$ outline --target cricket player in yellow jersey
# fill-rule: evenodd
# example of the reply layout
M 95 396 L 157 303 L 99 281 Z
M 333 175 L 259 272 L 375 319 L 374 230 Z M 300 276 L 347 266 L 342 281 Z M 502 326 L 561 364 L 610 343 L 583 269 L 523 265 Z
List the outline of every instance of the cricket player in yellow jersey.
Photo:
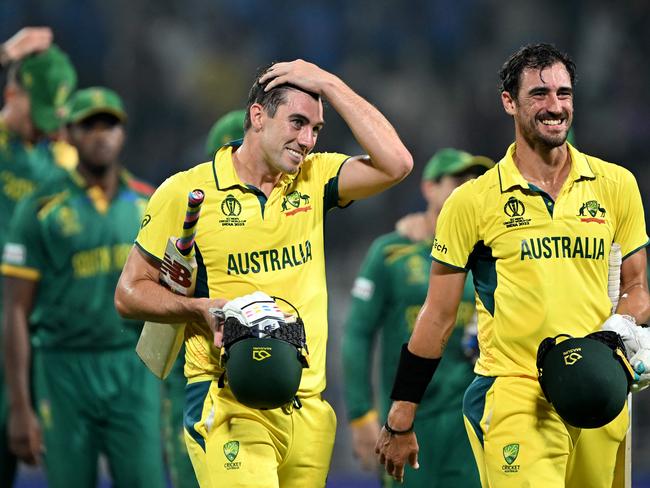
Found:
M 375 449 L 389 474 L 401 480 L 405 462 L 417 466 L 417 444 L 412 428 L 419 400 L 440 359 L 453 326 L 467 270 L 472 270 L 476 290 L 480 356 L 474 370 L 478 375 L 465 394 L 463 409 L 465 422 L 484 487 L 611 487 L 617 450 L 628 429 L 627 409 L 601 429 L 577 429 L 564 421 L 545 398 L 537 380 L 536 351 L 542 339 L 562 333 L 580 337 L 605 327 L 624 334 L 637 332 L 650 316 L 645 247 L 648 241 L 640 195 L 633 175 L 626 169 L 582 153 L 565 142 L 572 121 L 575 66 L 568 57 L 549 44 L 527 45 L 511 56 L 501 70 L 503 107 L 515 123 L 515 142 L 494 169 L 460 187 L 448 199 L 437 222 L 428 295 L 408 344 L 404 345 L 392 395 L 394 401 Z M 622 298 L 613 316 L 607 291 L 609 250 L 613 242 L 620 243 L 623 254 L 621 286 Z
M 334 75 L 306 61 L 276 63 L 259 73 L 249 93 L 242 143 L 223 146 L 211 161 L 170 177 L 154 194 L 116 291 L 116 306 L 123 315 L 159 322 L 188 322 L 185 333 L 187 392 L 185 414 L 186 443 L 201 487 L 324 487 L 334 441 L 336 421 L 332 408 L 319 396 L 325 387 L 325 360 L 327 333 L 327 302 L 323 234 L 323 222 L 326 211 L 375 194 L 401 181 L 412 169 L 412 157 L 385 116 Z M 222 330 L 209 309 L 257 291 L 286 299 L 297 308 L 305 324 L 310 366 L 304 370 L 297 395 L 302 405 L 265 410 L 252 409 L 237 402 L 228 386 L 220 388 L 219 346 L 222 342 Z M 203 189 L 205 197 L 195 239 L 198 268 L 195 298 L 175 296 L 158 284 L 159 267 L 168 237 L 180 234 L 189 190 Z M 333 153 L 311 153 L 324 124 L 322 98 L 326 99 L 348 125 L 367 155 L 351 157 Z

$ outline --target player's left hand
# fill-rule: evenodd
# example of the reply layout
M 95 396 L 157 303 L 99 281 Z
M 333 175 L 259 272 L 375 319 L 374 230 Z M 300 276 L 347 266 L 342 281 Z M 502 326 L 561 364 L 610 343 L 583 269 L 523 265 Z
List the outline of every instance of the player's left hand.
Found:
M 419 469 L 418 456 L 419 447 L 417 441 L 415 433 L 411 432 L 407 434 L 394 435 L 389 433 L 386 428 L 382 428 L 376 444 L 375 451 L 378 455 L 380 464 L 384 465 L 387 473 L 399 483 L 402 483 L 404 478 L 404 468 L 407 461 L 414 469 Z
M 259 79 L 260 84 L 266 84 L 265 89 L 267 92 L 274 87 L 287 83 L 291 84 L 310 92 L 320 95 L 324 95 L 325 84 L 330 82 L 336 78 L 334 75 L 322 69 L 315 64 L 299 59 L 289 62 L 281 62 L 273 64 Z

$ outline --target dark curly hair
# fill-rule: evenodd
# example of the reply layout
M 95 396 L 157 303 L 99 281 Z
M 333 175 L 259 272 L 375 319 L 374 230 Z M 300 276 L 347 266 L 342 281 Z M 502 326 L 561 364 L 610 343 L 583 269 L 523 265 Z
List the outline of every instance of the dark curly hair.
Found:
M 262 106 L 271 118 L 273 118 L 278 108 L 281 104 L 285 103 L 287 91 L 292 89 L 301 91 L 309 95 L 316 100 L 320 100 L 320 95 L 303 89 L 297 86 L 287 83 L 277 86 L 267 92 L 264 91 L 267 82 L 262 85 L 259 81 L 260 77 L 268 71 L 275 63 L 275 61 L 259 69 L 256 74 L 253 84 L 249 92 L 244 123 L 244 131 L 246 131 L 251 127 L 250 108 L 253 104 L 258 103 Z
M 551 44 L 542 43 L 538 44 L 530 44 L 522 47 L 516 52 L 510 56 L 508 60 L 504 63 L 499 73 L 501 82 L 499 87 L 501 92 L 508 92 L 512 97 L 516 99 L 519 91 L 521 75 L 524 70 L 528 68 L 537 69 L 542 69 L 550 66 L 558 62 L 563 63 L 569 74 L 572 87 L 576 84 L 575 64 L 567 54 L 562 52 Z

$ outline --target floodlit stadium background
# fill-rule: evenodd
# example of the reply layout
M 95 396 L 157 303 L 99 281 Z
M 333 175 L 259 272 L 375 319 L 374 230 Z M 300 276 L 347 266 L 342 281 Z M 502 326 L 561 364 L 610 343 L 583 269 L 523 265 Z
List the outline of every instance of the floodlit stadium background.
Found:
M 650 209 L 650 115 L 650 4 L 644 0 L 561 0 L 504 2 L 495 0 L 431 0 L 363 2 L 355 0 L 302 1 L 270 0 L 1 0 L 0 5 L 0 39 L 5 40 L 24 25 L 51 25 L 57 43 L 69 53 L 79 72 L 80 87 L 103 84 L 117 90 L 125 99 L 129 116 L 129 138 L 123 161 L 133 172 L 157 185 L 172 173 L 207 159 L 202 148 L 211 123 L 228 110 L 243 107 L 255 68 L 274 60 L 306 59 L 334 72 L 388 116 L 415 157 L 416 167 L 407 181 L 379 197 L 355 204 L 345 211 L 331 213 L 328 222 L 328 270 L 330 293 L 330 346 L 327 396 L 339 413 L 339 429 L 328 486 L 375 486 L 368 474 L 361 474 L 353 458 L 342 405 L 342 373 L 339 354 L 340 330 L 348 303 L 348 291 L 363 256 L 373 238 L 392 229 L 396 217 L 423 207 L 418 185 L 423 163 L 440 147 L 453 146 L 499 159 L 513 138 L 512 122 L 502 111 L 497 89 L 497 71 L 506 57 L 524 43 L 552 42 L 572 55 L 578 67 L 574 122 L 577 144 L 584 151 L 630 168 L 637 176 L 646 205 Z M 636 486 L 650 486 L 650 440 L 650 393 L 645 392 L 635 400 L 634 470 Z M 327 126 L 317 148 L 354 154 L 361 152 L 343 123 L 331 108 L 326 111 Z M 43 486 L 41 473 L 22 471 L 19 486 Z

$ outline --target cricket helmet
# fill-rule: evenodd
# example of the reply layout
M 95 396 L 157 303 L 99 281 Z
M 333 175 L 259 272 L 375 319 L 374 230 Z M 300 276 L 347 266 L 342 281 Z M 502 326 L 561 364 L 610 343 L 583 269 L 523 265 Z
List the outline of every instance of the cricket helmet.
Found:
M 244 325 L 236 319 L 230 318 L 225 320 L 222 356 L 222 362 L 225 372 L 220 381 L 220 387 L 226 381 L 236 399 L 242 404 L 255 409 L 272 409 L 281 407 L 290 403 L 294 400 L 300 384 L 303 368 L 309 367 L 304 323 L 299 316 L 283 322 L 275 320 L 262 320 L 251 327 Z
M 599 331 L 583 337 L 575 338 L 565 334 L 546 338 L 540 344 L 537 355 L 538 378 L 545 397 L 553 406 L 562 419 L 572 426 L 580 428 L 596 428 L 606 425 L 619 415 L 624 406 L 634 378 L 634 373 L 626 357 L 625 347 L 619 335 L 609 331 Z

